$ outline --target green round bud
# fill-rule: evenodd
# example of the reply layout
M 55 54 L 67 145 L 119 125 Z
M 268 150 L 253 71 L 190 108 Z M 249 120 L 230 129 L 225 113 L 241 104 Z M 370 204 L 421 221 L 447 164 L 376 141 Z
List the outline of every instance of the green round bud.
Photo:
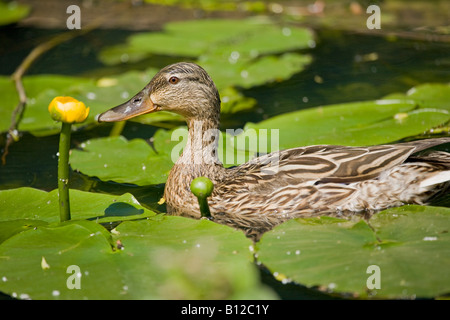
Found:
M 190 186 L 191 191 L 196 197 L 201 198 L 205 198 L 211 195 L 213 191 L 214 186 L 210 179 L 206 177 L 198 177 L 193 180 Z

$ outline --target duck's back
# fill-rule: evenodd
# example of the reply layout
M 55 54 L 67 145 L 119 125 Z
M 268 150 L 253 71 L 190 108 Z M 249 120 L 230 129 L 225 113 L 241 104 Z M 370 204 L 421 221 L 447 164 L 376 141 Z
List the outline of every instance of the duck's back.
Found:
M 220 183 L 216 184 L 214 193 L 209 202 L 213 213 L 234 220 L 241 218 L 244 224 L 248 225 L 260 223 L 269 226 L 293 217 L 344 212 L 349 211 L 379 210 L 408 203 L 424 204 L 433 196 L 442 191 L 450 177 L 450 153 L 436 152 L 423 156 L 412 155 L 427 148 L 444 143 L 450 142 L 450 138 L 439 138 L 406 143 L 365 147 L 353 147 L 320 145 L 291 149 L 273 153 L 254 159 L 247 163 L 229 170 Z

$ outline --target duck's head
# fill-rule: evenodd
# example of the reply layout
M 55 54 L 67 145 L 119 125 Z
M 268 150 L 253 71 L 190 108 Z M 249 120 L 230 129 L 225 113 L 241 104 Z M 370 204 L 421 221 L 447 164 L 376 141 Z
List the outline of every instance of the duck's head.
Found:
M 187 120 L 195 120 L 218 119 L 220 112 L 220 101 L 219 94 L 213 81 L 204 69 L 193 63 L 188 63 L 182 62 L 167 66 L 157 73 L 145 88 L 128 101 L 99 115 L 97 119 L 100 122 L 112 122 L 126 120 L 136 116 L 158 111 L 170 111 L 181 115 Z

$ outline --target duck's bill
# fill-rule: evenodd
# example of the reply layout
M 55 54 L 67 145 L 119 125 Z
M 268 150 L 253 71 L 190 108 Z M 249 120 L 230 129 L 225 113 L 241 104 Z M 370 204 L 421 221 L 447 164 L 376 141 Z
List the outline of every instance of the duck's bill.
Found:
M 123 104 L 115 107 L 97 116 L 97 122 L 114 122 L 126 120 L 141 115 L 157 111 L 159 110 L 159 107 L 152 102 L 147 93 L 143 90 L 131 99 Z

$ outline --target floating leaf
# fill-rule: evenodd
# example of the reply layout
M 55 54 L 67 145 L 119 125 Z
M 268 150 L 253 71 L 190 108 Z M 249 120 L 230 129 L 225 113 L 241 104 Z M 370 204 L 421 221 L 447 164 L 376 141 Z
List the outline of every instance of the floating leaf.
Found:
M 109 138 L 100 138 L 89 140 L 83 143 L 84 148 L 83 151 L 73 150 L 70 161 L 73 168 L 89 176 L 95 176 L 105 181 L 114 181 L 120 183 L 130 183 L 143 185 L 163 183 L 167 178 L 169 172 L 173 164 L 170 160 L 170 144 L 164 145 L 164 149 L 152 149 L 149 144 L 142 139 L 136 139 L 129 141 L 122 137 L 113 137 Z M 161 130 L 154 136 L 158 137 L 165 133 Z M 165 139 L 166 135 L 160 138 Z
M 260 19 L 251 18 L 240 20 L 214 19 L 206 19 L 176 22 L 167 23 L 162 32 L 145 32 L 130 36 L 127 40 L 127 44 L 109 48 L 101 52 L 100 58 L 104 63 L 115 64 L 123 62 L 123 54 L 127 54 L 130 49 L 132 53 L 141 52 L 148 55 L 153 54 L 195 58 L 210 52 L 240 51 L 241 48 L 248 53 L 256 50 L 256 55 L 252 54 L 252 59 L 260 54 L 274 53 L 307 47 L 312 35 L 310 31 L 301 28 L 283 29 L 277 26 L 268 19 Z M 261 34 L 266 35 L 261 38 Z
M 42 224 L 40 221 L 47 223 L 59 222 L 58 189 L 48 193 L 40 190 L 25 187 L 23 188 L 4 190 L 0 191 L 0 221 L 5 222 L 12 221 L 16 221 L 15 227 L 20 228 L 21 223 L 27 229 L 26 225 L 33 226 Z M 141 206 L 137 200 L 130 194 L 126 194 L 118 196 L 86 192 L 70 189 L 71 211 L 72 220 L 80 220 L 85 219 L 94 220 L 99 223 L 149 217 L 157 214 Z M 24 223 L 23 219 L 29 220 L 28 224 Z
M 16 220 L 1 221 L 0 226 L 0 243 L 16 234 L 39 226 L 43 226 L 49 224 L 46 222 L 41 220 L 23 219 L 14 219 Z
M 160 184 L 165 182 L 172 167 L 178 158 L 186 143 L 188 134 L 186 127 L 181 127 L 174 130 L 158 130 L 153 137 L 154 149 L 142 139 L 135 139 L 128 141 L 124 137 L 102 138 L 91 139 L 82 144 L 82 150 L 72 150 L 70 161 L 72 168 L 90 176 L 95 176 L 105 181 L 111 180 L 120 183 L 129 183 L 140 185 Z M 238 150 L 234 147 L 233 138 L 230 134 L 222 133 L 219 139 L 219 158 L 226 167 L 249 161 L 252 156 L 245 151 Z
M 47 110 L 49 104 L 55 96 L 75 96 L 78 91 L 78 86 L 88 83 L 92 80 L 76 77 L 53 75 L 40 75 L 38 76 L 30 76 L 24 77 L 23 82 L 28 99 L 25 111 L 18 128 L 22 131 L 31 131 L 39 135 L 53 133 L 57 132 L 60 128 L 60 124 L 51 119 Z M 14 84 L 9 77 L 2 76 L 0 79 L 0 93 L 2 96 L 2 107 L 0 110 L 0 131 L 4 132 L 9 129 L 12 113 L 18 102 L 18 96 Z M 99 111 L 94 108 L 88 118 L 87 122 L 93 122 L 95 114 Z
M 231 114 L 242 111 L 246 111 L 250 110 L 256 106 L 257 102 L 255 98 L 246 97 L 236 89 L 232 87 L 227 87 L 220 91 L 221 100 L 222 104 L 221 105 L 221 113 L 226 114 Z
M 30 7 L 26 5 L 19 4 L 15 1 L 12 1 L 8 3 L 0 2 L 0 25 L 5 25 L 17 22 L 24 18 L 28 15 L 30 11 Z
M 128 38 L 126 45 L 122 44 L 115 47 L 103 49 L 99 57 L 106 64 L 118 64 L 129 58 L 134 62 L 141 58 L 154 54 L 189 58 L 195 60 L 209 72 L 219 89 L 231 86 L 242 86 L 247 88 L 252 86 L 279 79 L 285 79 L 302 70 L 304 66 L 310 62 L 310 57 L 297 53 L 285 53 L 292 51 L 307 48 L 313 43 L 313 35 L 308 29 L 293 27 L 281 27 L 267 19 L 255 18 L 250 18 L 242 20 L 197 20 L 167 23 L 164 30 L 160 32 L 139 33 Z
M 129 71 L 122 74 L 98 79 L 94 82 L 88 83 L 83 85 L 78 88 L 78 95 L 74 95 L 74 97 L 84 102 L 98 112 L 95 114 L 97 114 L 122 103 L 130 99 L 146 85 L 156 73 L 157 70 L 151 68 L 142 72 L 134 71 Z
M 293 53 L 287 53 L 279 56 L 266 56 L 256 60 L 251 63 L 245 61 L 228 65 L 224 67 L 223 62 L 214 58 L 204 58 L 200 63 L 211 75 L 218 88 L 220 88 L 232 85 L 247 88 L 258 85 L 261 85 L 269 82 L 285 80 L 289 78 L 294 74 L 299 72 L 312 60 L 309 56 Z
M 122 243 L 117 249 L 113 248 L 107 236 L 101 232 L 92 232 L 91 225 L 95 222 L 74 223 L 42 227 L 20 233 L 0 244 L 0 291 L 21 299 L 225 299 L 274 298 L 274 294 L 259 283 L 256 269 L 251 263 L 250 242 L 242 233 L 206 220 L 198 221 L 180 217 L 166 217 L 161 219 L 124 222 L 115 229 L 113 241 Z M 49 268 L 41 268 L 43 256 Z M 73 287 L 77 282 L 79 287 Z
M 151 79 L 156 72 L 156 69 L 149 69 L 144 72 L 130 71 L 120 75 L 94 80 L 85 78 L 54 75 L 24 76 L 24 85 L 28 98 L 24 114 L 19 125 L 20 131 L 29 131 L 38 136 L 56 133 L 60 131 L 60 124 L 51 119 L 47 111 L 48 105 L 55 96 L 71 96 L 85 103 L 90 109 L 89 117 L 83 125 L 97 123 L 95 119 L 96 115 L 129 99 L 142 89 Z M 12 113 L 18 102 L 17 92 L 12 81 L 6 77 L 0 77 L 0 89 L 5 107 L 0 110 L 0 131 L 7 131 L 9 127 Z M 142 117 L 146 123 L 151 123 L 161 121 L 161 115 L 151 114 Z M 172 114 L 163 120 L 175 120 L 180 118 Z M 139 118 L 134 121 L 141 121 Z
M 149 291 L 147 284 L 155 283 L 152 295 L 164 295 L 173 299 L 243 299 L 251 297 L 255 299 L 264 297 L 273 298 L 271 294 L 255 281 L 256 271 L 251 263 L 252 259 L 251 242 L 239 231 L 205 220 L 196 221 L 180 217 L 166 217 L 159 221 L 126 222 L 115 228 L 120 232 L 119 236 L 125 248 L 124 253 L 132 254 L 135 261 L 129 262 L 144 266 L 153 272 L 134 273 L 130 272 L 130 276 L 135 278 L 136 284 L 143 291 Z M 143 246 L 148 249 L 142 251 Z
M 113 266 L 111 244 L 102 233 L 94 233 L 84 224 L 71 223 L 52 227 L 41 227 L 17 234 L 0 244 L 0 274 L 3 281 L 0 282 L 0 290 L 16 298 L 23 299 L 82 299 L 90 296 L 94 299 L 101 296 L 107 286 L 112 291 L 120 292 L 121 283 L 117 281 L 118 276 L 117 272 Z M 81 290 L 69 289 L 67 283 L 70 275 L 67 271 L 69 266 L 76 265 L 83 272 L 78 275 L 81 282 Z M 42 256 L 51 268 L 41 268 Z M 117 277 L 101 282 L 96 281 L 107 278 L 106 274 Z M 98 267 L 105 267 L 109 261 L 110 270 L 106 269 L 102 271 Z M 97 297 L 91 294 L 98 290 Z M 95 222 L 85 221 L 95 226 Z
M 284 149 L 307 145 L 322 144 L 328 144 L 351 145 L 355 146 L 380 144 L 394 142 L 407 137 L 421 134 L 431 129 L 439 126 L 450 120 L 450 114 L 445 106 L 444 97 L 450 97 L 450 85 L 428 85 L 417 88 L 417 95 L 411 94 L 407 98 L 397 95 L 374 101 L 356 102 L 319 107 L 282 114 L 255 124 L 250 123 L 246 125 L 246 129 L 264 130 L 279 129 L 279 149 Z M 436 91 L 440 93 L 437 100 Z
M 390 209 L 372 216 L 368 223 L 362 220 L 355 222 L 328 217 L 298 219 L 292 220 L 279 226 L 264 235 L 258 247 L 258 259 L 274 273 L 285 275 L 287 279 L 312 287 L 317 287 L 321 290 L 361 297 L 373 296 L 379 298 L 429 298 L 450 293 L 450 277 L 446 268 L 450 262 L 448 251 L 450 243 L 449 227 L 450 209 L 439 207 L 404 206 L 399 208 Z M 367 280 L 372 274 L 367 268 L 374 265 L 379 267 L 381 288 L 377 289 L 367 286 Z
M 431 108 L 444 109 L 450 112 L 450 105 L 449 101 L 450 93 L 450 85 L 442 83 L 425 83 L 412 88 L 405 94 L 395 94 L 389 95 L 384 99 L 390 99 L 391 96 L 395 99 L 399 99 L 412 100 L 416 102 L 420 108 Z

